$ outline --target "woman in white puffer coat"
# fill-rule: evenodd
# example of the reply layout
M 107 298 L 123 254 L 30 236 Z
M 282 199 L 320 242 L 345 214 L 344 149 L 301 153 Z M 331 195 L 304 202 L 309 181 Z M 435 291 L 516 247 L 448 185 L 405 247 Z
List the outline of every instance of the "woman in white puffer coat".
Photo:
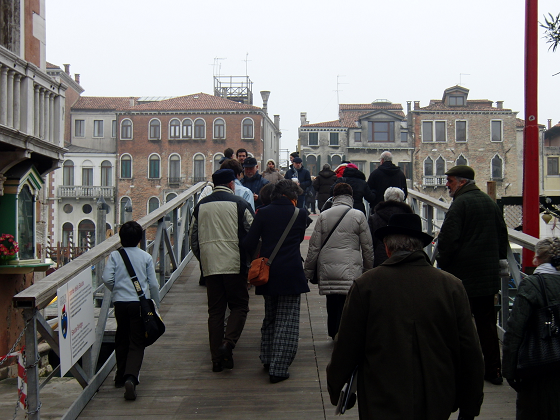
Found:
M 307 280 L 313 279 L 315 270 L 318 269 L 319 291 L 320 295 L 326 295 L 328 320 L 328 335 L 334 339 L 337 333 L 346 296 L 354 280 L 373 267 L 373 250 L 371 233 L 364 213 L 353 208 L 352 187 L 345 183 L 337 183 L 333 192 L 333 204 L 331 208 L 321 213 L 316 222 L 313 234 L 310 240 L 308 252 L 304 267 Z M 335 225 L 343 217 L 331 236 L 321 249 L 322 245 Z

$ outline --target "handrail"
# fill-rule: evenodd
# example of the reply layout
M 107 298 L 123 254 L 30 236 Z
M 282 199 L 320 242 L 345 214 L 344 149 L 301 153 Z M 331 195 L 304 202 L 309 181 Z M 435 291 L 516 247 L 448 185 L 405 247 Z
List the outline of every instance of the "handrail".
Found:
M 32 420 L 40 420 L 40 390 L 54 375 L 52 374 L 40 384 L 39 379 L 38 368 L 35 362 L 38 358 L 38 344 L 40 338 L 46 341 L 55 353 L 60 356 L 58 336 L 39 310 L 47 307 L 57 294 L 57 290 L 80 273 L 94 266 L 97 273 L 98 285 L 93 285 L 92 299 L 99 301 L 102 293 L 101 307 L 95 328 L 95 341 L 81 358 L 82 363 L 73 365 L 70 371 L 84 389 L 62 418 L 67 420 L 76 418 L 111 371 L 116 361 L 114 353 L 107 359 L 101 368 L 97 371 L 97 363 L 105 332 L 106 322 L 110 314 L 111 293 L 100 281 L 106 257 L 113 251 L 120 247 L 120 237 L 115 235 L 81 255 L 43 279 L 13 297 L 13 303 L 16 308 L 21 308 L 26 326 L 25 335 L 26 358 L 28 418 Z M 189 241 L 189 226 L 193 208 L 207 182 L 201 182 L 191 187 L 172 200 L 137 221 L 142 226 L 144 234 L 140 245 L 145 251 L 146 247 L 145 231 L 157 222 L 157 231 L 150 250 L 159 280 L 161 298 L 167 293 L 193 255 Z

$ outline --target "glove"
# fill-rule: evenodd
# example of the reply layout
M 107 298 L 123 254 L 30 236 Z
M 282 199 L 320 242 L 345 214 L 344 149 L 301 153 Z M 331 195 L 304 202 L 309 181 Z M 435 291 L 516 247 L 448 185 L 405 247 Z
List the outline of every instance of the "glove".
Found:
M 507 381 L 510 386 L 517 392 L 519 392 L 522 388 L 524 383 L 522 379 L 518 378 L 513 378 L 511 379 L 507 378 Z

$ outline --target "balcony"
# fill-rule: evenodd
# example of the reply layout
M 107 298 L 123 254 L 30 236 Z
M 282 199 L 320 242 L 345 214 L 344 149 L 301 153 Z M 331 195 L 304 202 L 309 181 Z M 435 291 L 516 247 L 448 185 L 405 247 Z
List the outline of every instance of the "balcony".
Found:
M 113 200 L 115 193 L 115 187 L 99 186 L 59 186 L 58 191 L 57 198 L 89 198 L 96 199 L 100 197 L 107 198 Z
M 168 177 L 168 185 L 171 186 L 178 186 L 182 183 L 183 179 L 182 177 Z
M 438 175 L 436 176 L 423 176 L 423 180 L 422 185 L 424 187 L 445 187 L 447 182 L 447 177 L 444 175 Z

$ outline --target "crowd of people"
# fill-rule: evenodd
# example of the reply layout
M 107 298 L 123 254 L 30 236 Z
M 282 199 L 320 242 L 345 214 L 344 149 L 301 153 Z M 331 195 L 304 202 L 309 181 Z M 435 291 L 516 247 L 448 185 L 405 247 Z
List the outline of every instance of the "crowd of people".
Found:
M 538 285 L 543 280 L 549 295 L 548 304 L 560 304 L 560 239 L 544 238 L 536 245 L 535 274 L 521 282 L 504 337 L 502 367 L 494 301 L 500 287 L 501 268 L 507 265 L 508 232 L 498 205 L 476 186 L 474 169 L 463 164 L 446 171 L 448 189 L 452 202 L 437 237 L 437 268 L 433 266 L 424 249 L 436 240 L 422 231 L 422 220 L 405 201 L 407 195 L 406 180 L 389 152 L 382 152 L 379 166 L 368 178 L 352 162 L 345 162 L 334 170 L 326 163 L 316 178 L 312 177 L 295 151 L 290 155 L 291 166 L 283 175 L 270 158 L 262 175 L 257 160 L 244 149 L 227 150 L 220 168 L 212 175 L 213 189 L 195 205 L 190 228 L 190 244 L 199 264 L 208 299 L 208 328 L 212 370 L 234 369 L 233 353 L 248 317 L 251 286 L 247 282 L 248 267 L 254 258 L 270 258 L 268 282 L 255 287 L 254 294 L 263 296 L 265 313 L 261 329 L 260 361 L 272 384 L 289 379 L 289 370 L 298 350 L 301 294 L 310 292 L 310 283 L 318 285 L 318 292 L 326 297 L 328 335 L 333 341 L 332 357 L 327 369 L 327 385 L 332 404 L 337 404 L 343 386 L 356 370 L 359 418 L 446 419 L 458 409 L 460 420 L 478 417 L 483 400 L 484 381 L 501 386 L 504 376 L 518 393 L 517 419 L 560 419 L 560 376 L 556 370 L 527 379 L 517 376 L 517 356 L 535 310 L 546 305 Z M 113 252 L 102 278 L 113 293 L 117 317 L 117 368 L 115 387 L 125 387 L 125 399 L 135 399 L 143 350 L 137 298 L 117 252 Z M 157 296 L 152 258 L 136 247 L 142 235 L 131 221 L 119 233 L 146 293 Z M 306 196 L 317 202 L 317 214 L 305 259 L 299 248 L 306 230 L 313 221 L 306 209 Z M 372 206 L 368 219 L 364 199 Z

